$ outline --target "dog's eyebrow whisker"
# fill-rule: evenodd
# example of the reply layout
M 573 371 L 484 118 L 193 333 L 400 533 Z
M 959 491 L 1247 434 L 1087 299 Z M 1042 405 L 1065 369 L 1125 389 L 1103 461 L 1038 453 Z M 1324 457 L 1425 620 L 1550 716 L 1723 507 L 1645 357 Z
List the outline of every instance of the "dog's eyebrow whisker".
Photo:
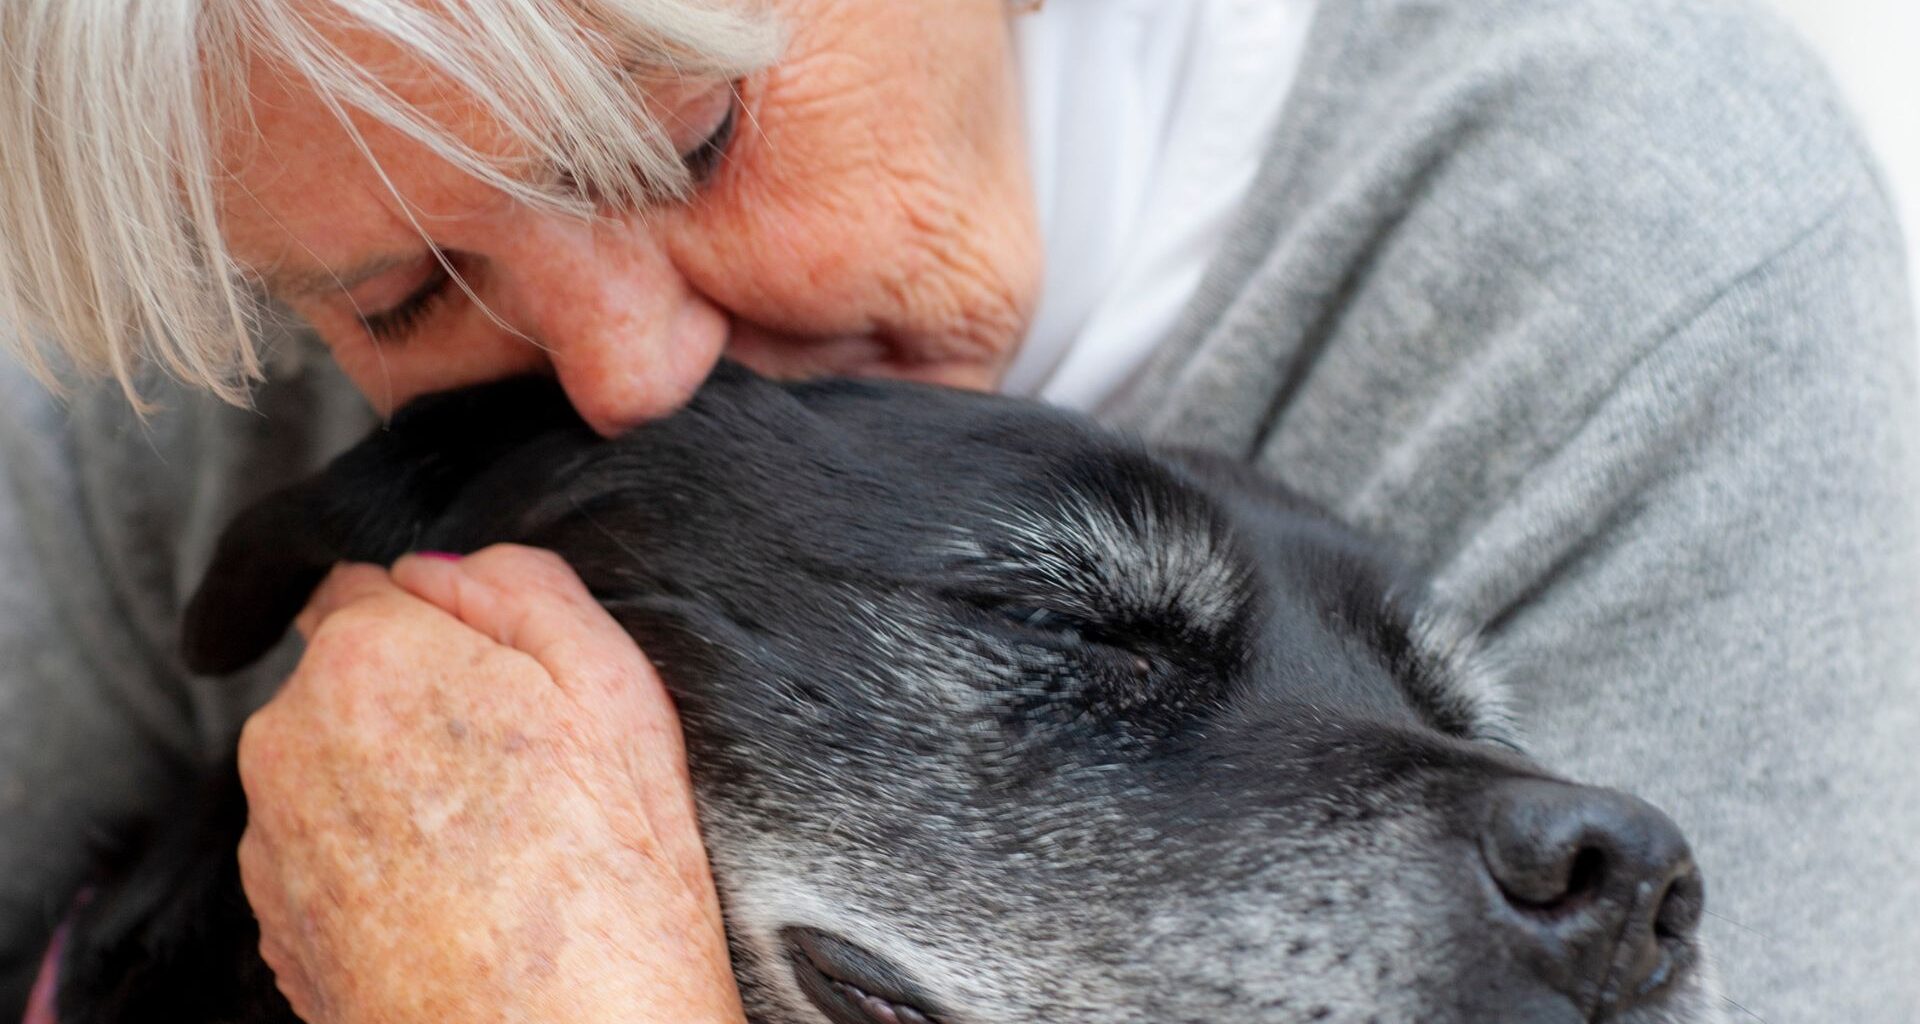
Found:
M 1703 913 L 1765 940 L 1773 941 L 1775 937 L 1770 934 L 1743 924 L 1738 921 L 1709 909 L 1703 909 Z
M 1747 1007 L 1728 996 L 1721 994 L 1720 997 L 1723 1001 L 1755 1020 L 1767 1024 L 1766 1018 L 1764 1018 Z
M 1197 496 L 1111 492 L 1089 494 L 1069 486 L 1042 496 L 1008 504 L 990 514 L 997 533 L 1004 537 L 1009 549 L 992 553 L 987 560 L 1022 572 L 1025 576 L 1070 593 L 1093 593 L 1118 604 L 1123 611 L 1142 616 L 1177 617 L 1202 634 L 1223 632 L 1246 605 L 1253 588 L 1247 563 L 1224 524 L 1215 519 L 1210 506 Z

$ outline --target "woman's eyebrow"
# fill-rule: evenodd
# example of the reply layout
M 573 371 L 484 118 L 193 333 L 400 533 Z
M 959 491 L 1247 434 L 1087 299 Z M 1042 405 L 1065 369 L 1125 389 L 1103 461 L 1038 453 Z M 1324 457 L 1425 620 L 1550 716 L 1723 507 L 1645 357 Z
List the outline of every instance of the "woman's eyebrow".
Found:
M 384 254 L 370 258 L 346 270 L 334 271 L 324 268 L 280 267 L 252 276 L 270 298 L 281 301 L 324 293 L 347 290 L 390 271 L 420 261 L 420 253 L 407 254 Z

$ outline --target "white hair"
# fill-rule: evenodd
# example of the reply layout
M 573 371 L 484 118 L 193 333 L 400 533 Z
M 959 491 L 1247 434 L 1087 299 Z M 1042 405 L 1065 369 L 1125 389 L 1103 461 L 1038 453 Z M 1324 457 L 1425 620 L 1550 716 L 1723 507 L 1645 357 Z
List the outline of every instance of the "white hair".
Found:
M 224 130 L 247 130 L 247 71 L 263 61 L 307 81 L 366 153 L 350 117 L 358 115 L 388 125 L 520 201 L 589 217 L 583 194 L 636 203 L 680 192 L 687 175 L 662 126 L 637 101 L 635 74 L 729 80 L 769 64 L 780 46 L 778 27 L 761 6 L 736 0 L 0 0 L 0 343 L 50 386 L 68 369 L 116 376 L 136 403 L 135 374 L 148 364 L 238 402 L 262 371 L 252 332 L 265 308 L 218 233 L 215 202 Z M 443 76 L 526 146 L 527 160 L 513 167 L 479 151 L 399 95 L 339 45 L 343 33 L 371 33 Z M 524 175 L 529 160 L 564 170 L 576 189 Z

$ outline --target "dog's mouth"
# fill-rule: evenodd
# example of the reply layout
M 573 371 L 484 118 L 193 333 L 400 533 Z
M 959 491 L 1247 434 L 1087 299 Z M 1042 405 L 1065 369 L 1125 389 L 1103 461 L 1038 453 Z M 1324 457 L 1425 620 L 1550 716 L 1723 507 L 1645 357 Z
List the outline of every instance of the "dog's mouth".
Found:
M 798 986 L 820 1011 L 835 1024 L 941 1024 L 941 1018 L 930 1008 L 931 1002 L 903 972 L 881 958 L 845 940 L 814 928 L 789 927 L 782 932 Z

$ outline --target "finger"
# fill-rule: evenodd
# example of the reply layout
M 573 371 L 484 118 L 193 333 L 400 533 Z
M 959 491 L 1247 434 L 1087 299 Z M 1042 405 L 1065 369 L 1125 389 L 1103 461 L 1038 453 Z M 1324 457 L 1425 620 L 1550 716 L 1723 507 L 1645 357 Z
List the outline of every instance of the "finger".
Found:
M 399 591 L 385 570 L 377 566 L 353 563 L 342 563 L 335 566 L 310 598 L 305 608 L 294 622 L 302 637 L 309 640 L 325 619 L 344 608 L 362 601 L 393 594 Z
M 592 597 L 573 570 L 553 553 L 515 545 L 497 545 L 457 561 L 408 555 L 395 564 L 391 577 L 399 587 L 446 611 L 494 641 L 532 656 L 554 679 L 558 686 L 576 697 L 628 693 L 668 714 L 672 710 L 651 666 L 623 628 Z
M 243 837 L 237 852 L 242 888 L 259 926 L 259 953 L 275 977 L 276 986 L 286 998 L 297 1016 L 305 1020 L 318 1020 L 315 990 L 295 949 L 289 942 L 297 939 L 292 924 L 295 919 L 287 905 L 287 898 L 270 843 L 262 832 L 250 824 Z
M 258 951 L 262 959 L 274 977 L 275 985 L 297 1017 L 304 1021 L 323 1021 L 325 1017 L 319 1010 L 318 991 L 298 958 L 268 931 L 263 929 Z
M 622 715 L 616 753 L 649 806 L 669 813 L 676 823 L 666 836 L 681 862 L 705 872 L 679 719 L 662 682 L 630 636 L 593 598 L 569 566 L 551 552 L 502 544 L 457 561 L 410 556 L 395 564 L 392 576 L 399 585 L 499 642 L 532 656 L 553 679 L 557 688 L 588 708 L 607 709 L 610 700 L 632 713 Z
M 269 842 L 259 825 L 250 822 L 244 832 L 236 853 L 242 889 L 260 924 L 263 936 L 276 932 L 277 927 L 285 922 L 286 916 L 282 908 L 281 893 L 272 883 L 278 874 L 273 870 Z
M 280 696 L 273 701 L 253 713 L 243 724 L 236 747 L 237 769 L 249 809 L 248 835 L 255 834 L 262 828 L 270 815 L 279 805 L 273 795 L 261 788 L 262 780 L 273 780 L 285 757 L 277 726 Z
M 267 842 L 258 828 L 249 825 L 237 850 L 237 857 L 242 890 L 257 922 L 262 956 L 277 975 L 289 970 L 293 960 L 280 939 L 288 917 L 283 908 L 283 894 L 276 884 L 278 874 L 274 869 Z

